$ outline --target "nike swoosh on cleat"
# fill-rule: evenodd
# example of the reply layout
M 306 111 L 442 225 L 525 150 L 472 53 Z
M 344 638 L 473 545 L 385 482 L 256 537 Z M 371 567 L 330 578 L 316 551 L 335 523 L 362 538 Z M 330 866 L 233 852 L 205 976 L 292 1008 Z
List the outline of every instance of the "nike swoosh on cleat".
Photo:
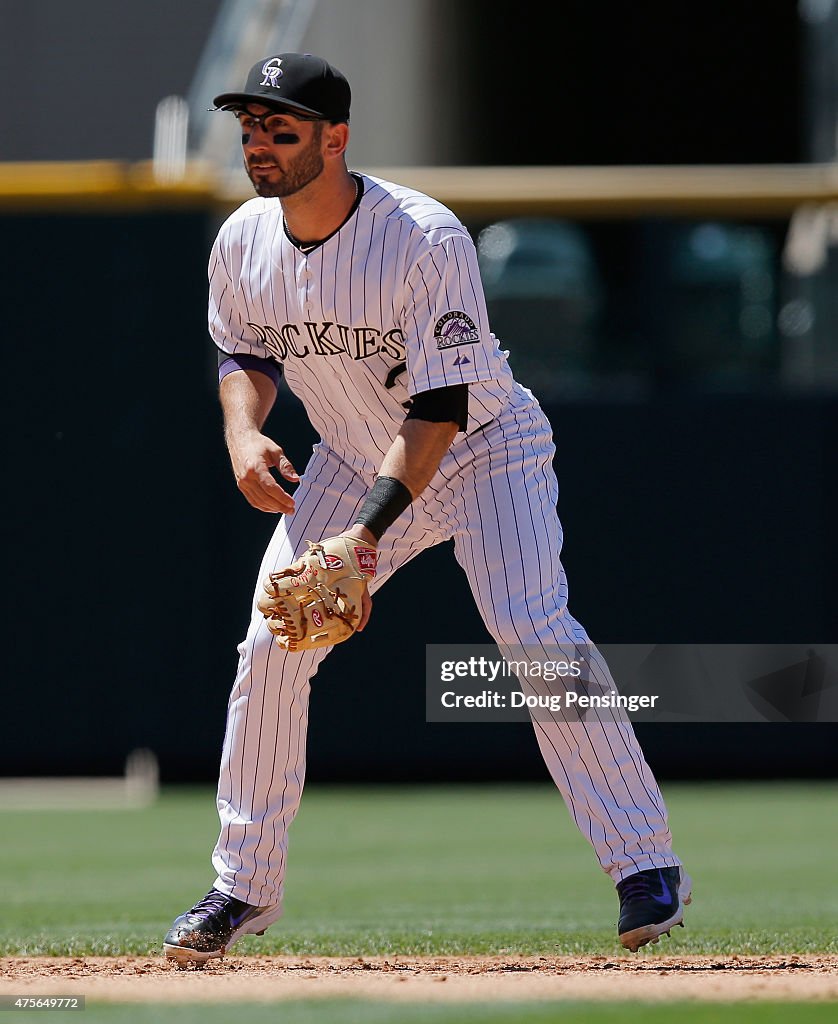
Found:
M 662 876 L 659 871 L 659 877 L 661 882 L 662 892 L 662 896 L 656 895 L 650 891 L 649 894 L 652 899 L 659 904 L 666 906 L 671 906 L 673 902 L 672 896 L 667 888 Z

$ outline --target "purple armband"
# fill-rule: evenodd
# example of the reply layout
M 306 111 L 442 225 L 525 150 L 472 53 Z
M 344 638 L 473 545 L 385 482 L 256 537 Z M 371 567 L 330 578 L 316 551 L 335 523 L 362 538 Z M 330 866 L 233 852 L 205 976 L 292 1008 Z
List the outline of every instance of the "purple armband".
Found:
M 262 373 L 270 378 L 276 387 L 278 385 L 283 373 L 281 367 L 272 360 L 247 354 L 231 354 L 219 351 L 218 356 L 218 375 L 219 383 L 229 374 L 238 370 L 251 370 Z

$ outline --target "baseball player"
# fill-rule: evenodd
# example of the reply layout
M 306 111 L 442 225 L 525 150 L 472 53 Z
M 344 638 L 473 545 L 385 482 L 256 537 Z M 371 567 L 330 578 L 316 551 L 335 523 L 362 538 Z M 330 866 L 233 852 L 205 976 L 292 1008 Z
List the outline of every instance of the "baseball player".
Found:
M 472 238 L 451 211 L 423 193 L 346 168 L 351 89 L 343 73 L 311 54 L 284 53 L 261 60 L 250 70 L 243 90 L 216 96 L 215 105 L 238 119 L 245 167 L 258 197 L 243 204 L 221 227 L 209 258 L 209 331 L 219 353 L 219 389 L 229 453 L 237 485 L 252 507 L 280 516 L 263 560 L 230 700 L 217 797 L 221 828 L 211 861 L 217 875 L 209 893 L 176 920 L 164 940 L 165 955 L 183 965 L 220 957 L 245 933 L 261 934 L 281 916 L 288 833 L 302 796 L 310 681 L 332 645 L 367 625 L 373 596 L 399 568 L 427 548 L 450 539 L 484 621 L 500 649 L 588 648 L 596 671 L 613 686 L 606 665 L 568 609 L 551 427 L 532 392 L 516 382 L 489 324 Z M 579 722 L 556 713 L 532 719 L 547 768 L 578 827 L 615 883 L 620 899 L 619 940 L 633 951 L 681 923 L 691 884 L 672 848 L 663 799 L 627 720 Z M 321 437 L 301 476 L 276 441 L 262 433 L 282 373 Z M 297 488 L 289 494 L 271 470 Z

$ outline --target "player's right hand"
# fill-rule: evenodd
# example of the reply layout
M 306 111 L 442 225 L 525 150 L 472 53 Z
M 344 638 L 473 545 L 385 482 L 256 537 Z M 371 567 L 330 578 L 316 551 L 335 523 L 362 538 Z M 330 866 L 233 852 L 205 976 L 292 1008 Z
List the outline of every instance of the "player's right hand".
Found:
M 234 439 L 227 439 L 233 470 L 238 488 L 251 506 L 263 512 L 293 514 L 295 507 L 293 499 L 279 484 L 270 470 L 275 467 L 285 479 L 293 483 L 299 482 L 299 476 L 281 447 L 268 437 L 258 432 Z

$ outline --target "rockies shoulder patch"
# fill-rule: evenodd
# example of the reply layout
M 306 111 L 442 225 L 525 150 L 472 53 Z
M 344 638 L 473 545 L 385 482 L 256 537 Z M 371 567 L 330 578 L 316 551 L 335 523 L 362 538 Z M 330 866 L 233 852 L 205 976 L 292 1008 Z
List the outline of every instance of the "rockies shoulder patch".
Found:
M 460 310 L 452 310 L 443 315 L 436 323 L 434 329 L 434 336 L 437 342 L 438 351 L 457 346 L 476 343 L 480 341 L 480 336 L 475 324 L 465 312 Z

